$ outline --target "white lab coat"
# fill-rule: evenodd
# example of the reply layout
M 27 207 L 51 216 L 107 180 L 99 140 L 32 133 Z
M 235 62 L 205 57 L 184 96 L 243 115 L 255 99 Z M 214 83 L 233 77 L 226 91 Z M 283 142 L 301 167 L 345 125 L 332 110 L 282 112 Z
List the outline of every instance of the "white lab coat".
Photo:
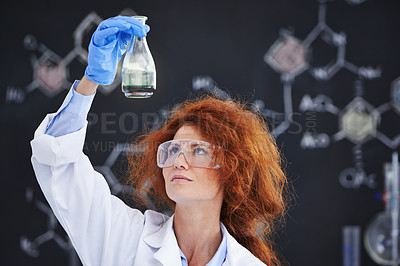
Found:
M 77 132 L 58 137 L 54 137 L 44 133 L 48 124 L 55 114 L 48 114 L 36 131 L 31 144 L 33 153 L 32 162 L 35 173 L 40 186 L 55 215 L 69 236 L 83 264 L 96 266 L 100 265 L 115 266 L 136 265 L 140 266 L 153 265 L 166 265 L 174 266 L 181 265 L 180 253 L 176 238 L 172 228 L 173 219 L 154 211 L 147 211 L 143 214 L 138 210 L 130 208 L 119 199 L 111 194 L 108 185 L 102 175 L 94 170 L 88 158 L 82 151 L 86 132 L 86 126 Z M 224 228 L 227 234 L 227 256 L 223 266 L 265 265 L 245 248 L 238 243 Z

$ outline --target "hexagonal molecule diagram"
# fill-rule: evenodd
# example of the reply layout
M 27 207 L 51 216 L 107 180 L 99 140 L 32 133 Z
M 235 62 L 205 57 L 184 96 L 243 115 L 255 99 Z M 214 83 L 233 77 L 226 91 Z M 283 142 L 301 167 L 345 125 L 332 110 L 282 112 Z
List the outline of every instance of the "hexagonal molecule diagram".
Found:
M 359 186 L 364 184 L 371 188 L 375 188 L 375 174 L 366 175 L 364 169 L 362 145 L 375 138 L 388 147 L 394 150 L 400 145 L 400 133 L 391 139 L 382 132 L 379 127 L 382 115 L 386 112 L 396 108 L 395 93 L 397 80 L 392 83 L 392 99 L 391 103 L 385 103 L 375 108 L 362 97 L 363 91 L 361 80 L 356 80 L 355 85 L 356 97 L 341 111 L 332 104 L 332 100 L 327 96 L 323 95 L 319 95 L 312 99 L 309 95 L 305 95 L 300 104 L 300 110 L 304 112 L 308 111 L 319 112 L 328 112 L 339 117 L 339 131 L 334 134 L 330 137 L 324 133 L 316 134 L 312 134 L 305 132 L 300 144 L 302 148 L 306 149 L 325 148 L 329 145 L 318 145 L 318 140 L 320 136 L 324 136 L 328 142 L 335 142 L 346 139 L 355 145 L 353 149 L 354 161 L 354 166 L 346 169 L 341 172 L 339 176 L 339 180 L 342 185 L 347 188 L 359 188 Z M 325 98 L 325 102 L 323 106 L 319 102 L 320 98 Z
M 279 113 L 265 108 L 263 100 L 254 100 L 254 107 L 268 118 L 275 118 L 280 114 L 283 120 L 272 132 L 275 137 L 283 133 L 293 121 L 291 115 L 293 110 L 291 92 L 292 85 L 299 74 L 308 73 L 317 80 L 329 80 L 337 74 L 339 70 L 344 69 L 355 75 L 354 89 L 356 97 L 342 110 L 335 106 L 331 98 L 321 93 L 314 98 L 309 95 L 304 95 L 299 106 L 300 112 L 326 112 L 339 117 L 338 132 L 331 136 L 325 133 L 311 132 L 304 132 L 300 145 L 304 149 L 326 148 L 331 143 L 346 139 L 355 145 L 353 149 L 354 161 L 354 166 L 343 170 L 339 176 L 339 181 L 345 188 L 357 188 L 363 184 L 371 188 L 375 187 L 374 174 L 365 174 L 364 167 L 362 145 L 375 138 L 394 150 L 400 143 L 400 134 L 392 139 L 379 131 L 379 125 L 382 114 L 394 108 L 400 115 L 400 78 L 392 82 L 391 94 L 392 102 L 383 104 L 376 109 L 363 98 L 363 82 L 381 77 L 381 69 L 368 66 L 357 66 L 346 59 L 346 34 L 342 32 L 336 32 L 329 27 L 326 20 L 327 3 L 331 0 L 319 0 L 318 15 L 318 22 L 304 40 L 300 40 L 294 36 L 292 31 L 281 29 L 280 37 L 269 49 L 264 57 L 264 61 L 273 69 L 280 74 L 283 86 L 284 104 L 284 113 Z M 316 66 L 311 60 L 313 56 L 313 45 L 318 38 L 330 49 L 334 49 L 336 57 L 324 64 Z M 345 0 L 349 5 L 357 6 L 366 0 Z
M 308 68 L 308 63 L 306 60 L 306 53 L 307 55 L 306 47 L 297 39 L 287 33 L 282 32 L 282 39 L 275 42 L 268 53 L 264 56 L 264 60 L 273 68 L 278 72 L 282 73 L 288 76 L 295 77 Z
M 28 93 L 36 89 L 38 89 L 48 97 L 52 97 L 67 87 L 71 86 L 71 82 L 67 81 L 67 66 L 65 61 L 59 56 L 42 44 L 38 44 L 37 41 L 33 35 L 27 35 L 24 40 L 24 44 L 25 48 L 32 51 L 31 62 L 33 69 L 33 81 L 29 84 L 27 86 L 25 90 L 27 94 Z
M 114 172 L 116 168 L 121 168 L 121 162 L 127 162 L 127 157 L 132 153 L 137 154 L 143 152 L 144 147 L 140 147 L 136 145 L 127 143 L 120 143 L 115 145 L 103 165 L 95 166 L 94 165 L 94 169 L 103 175 L 109 185 L 112 194 L 118 196 L 124 200 L 131 200 L 136 198 L 135 192 L 135 188 L 124 184 L 125 182 L 118 177 L 119 173 Z M 151 189 L 149 181 L 144 187 L 140 189 L 140 193 L 141 197 L 145 199 L 145 208 L 148 209 L 156 210 L 158 206 L 156 206 L 152 197 L 151 194 L 148 193 Z M 173 215 L 168 209 L 165 209 L 160 211 L 167 215 Z M 157 124 L 152 126 L 156 128 Z
M 332 30 L 326 23 L 326 4 L 329 0 L 319 0 L 318 23 L 311 31 L 306 38 L 302 41 L 294 37 L 291 31 L 282 29 L 280 32 L 280 37 L 270 48 L 264 56 L 264 61 L 276 71 L 281 74 L 281 80 L 283 84 L 283 92 L 284 112 L 281 113 L 266 109 L 262 100 L 254 100 L 255 111 L 258 111 L 266 117 L 282 121 L 271 133 L 276 137 L 286 131 L 293 122 L 292 117 L 293 111 L 291 89 L 296 77 L 307 70 L 316 80 L 328 80 L 334 76 L 340 69 L 345 68 L 360 77 L 367 79 L 372 79 L 380 76 L 380 70 L 369 67 L 359 67 L 349 62 L 345 59 L 346 35 L 342 32 L 338 33 Z M 318 37 L 329 46 L 336 49 L 336 58 L 322 66 L 313 66 L 309 59 L 312 54 L 312 46 Z M 322 145 L 326 145 L 326 135 L 321 134 L 315 140 Z M 348 0 L 347 2 L 352 5 L 362 4 L 363 0 Z M 308 138 L 308 142 L 312 142 L 312 139 Z M 332 104 L 332 109 L 337 109 Z M 275 119 L 278 117 L 284 117 L 281 119 Z
M 133 196 L 134 194 L 133 188 L 127 185 L 124 185 L 114 172 L 114 166 L 118 163 L 118 159 L 122 157 L 125 161 L 131 152 L 140 152 L 140 149 L 136 146 L 132 144 L 124 143 L 119 143 L 114 147 L 103 165 L 94 167 L 96 171 L 102 173 L 110 187 L 111 192 L 113 195 L 126 196 Z M 146 198 L 146 207 L 151 209 L 155 209 L 155 206 L 152 200 L 148 197 L 146 197 L 146 193 L 145 194 L 144 190 L 142 195 Z
M 46 226 L 47 230 L 33 239 L 25 235 L 20 236 L 20 246 L 23 252 L 29 256 L 35 258 L 39 257 L 40 253 L 40 246 L 48 242 L 52 241 L 58 245 L 62 249 L 69 253 L 69 266 L 75 266 L 80 265 L 78 257 L 68 237 L 64 235 L 60 235 L 57 231 L 60 226 L 53 212 L 48 205 L 48 204 L 34 198 L 33 195 L 33 189 L 29 187 L 26 190 L 26 198 L 27 202 L 31 204 L 43 214 L 46 216 L 47 220 Z
M 326 112 L 339 117 L 338 132 L 331 136 L 324 133 L 311 132 L 304 132 L 300 144 L 303 149 L 309 149 L 324 148 L 328 147 L 330 143 L 346 139 L 355 145 L 353 149 L 354 162 L 354 166 L 343 170 L 339 175 L 339 181 L 343 187 L 357 189 L 361 185 L 365 185 L 371 188 L 375 188 L 375 174 L 366 174 L 364 168 L 362 145 L 374 138 L 379 140 L 388 147 L 394 149 L 398 147 L 400 143 L 400 134 L 391 139 L 378 130 L 382 114 L 392 109 L 392 107 L 399 112 L 400 85 L 399 78 L 392 83 L 391 94 L 392 102 L 383 104 L 376 108 L 367 102 L 363 97 L 364 90 L 363 83 L 368 80 L 378 78 L 382 75 L 380 68 L 365 67 L 359 67 L 349 62 L 345 59 L 346 37 L 345 33 L 336 33 L 325 23 L 326 3 L 329 1 L 319 0 L 319 21 L 317 25 L 310 33 L 302 43 L 308 48 L 319 35 L 323 41 L 337 48 L 337 57 L 325 66 L 309 66 L 308 71 L 316 80 L 330 80 L 339 70 L 343 68 L 351 72 L 356 76 L 354 86 L 355 97 L 342 111 L 334 105 L 332 99 L 326 95 L 320 94 L 313 98 L 309 95 L 304 95 L 300 103 L 299 108 L 301 112 Z M 358 5 L 364 1 L 353 0 L 349 0 L 348 3 L 352 5 Z
M 357 97 L 350 103 L 346 107 L 341 113 L 339 117 L 339 126 L 342 133 L 351 141 L 355 144 L 363 144 L 368 140 L 376 136 L 377 126 L 379 115 L 377 112 L 374 112 L 374 108 L 362 98 Z
M 293 121 L 292 116 L 293 111 L 291 89 L 292 91 L 292 84 L 295 77 L 307 69 L 309 65 L 306 59 L 307 53 L 307 47 L 300 41 L 294 37 L 287 31 L 282 30 L 280 39 L 276 41 L 265 55 L 263 60 L 272 67 L 276 71 L 281 74 L 281 80 L 283 83 L 283 91 L 284 113 L 281 113 L 270 110 L 264 108 L 264 102 L 261 100 L 257 100 L 253 102 L 254 109 L 253 111 L 259 112 L 265 116 L 274 120 L 277 121 L 281 120 L 277 127 L 272 129 L 271 134 L 275 137 L 277 137 L 288 129 Z M 283 116 L 283 119 L 278 118 Z
M 30 59 L 33 71 L 32 81 L 23 89 L 12 85 L 8 85 L 6 91 L 6 102 L 13 102 L 21 104 L 24 100 L 26 94 L 38 89 L 49 98 L 53 97 L 65 89 L 69 89 L 72 84 L 69 76 L 70 68 L 76 67 L 76 61 L 82 67 L 87 66 L 87 58 L 88 54 L 87 49 L 91 35 L 103 19 L 93 11 L 82 20 L 73 33 L 74 47 L 64 58 L 58 55 L 45 45 L 37 40 L 34 35 L 30 34 L 26 35 L 23 41 L 25 49 L 31 52 L 31 57 Z M 118 66 L 116 76 L 113 83 L 109 85 L 100 85 L 98 90 L 102 93 L 107 95 L 120 85 L 121 79 L 121 73 L 122 59 Z M 120 12 L 120 15 L 132 16 L 137 14 L 131 9 L 125 9 Z

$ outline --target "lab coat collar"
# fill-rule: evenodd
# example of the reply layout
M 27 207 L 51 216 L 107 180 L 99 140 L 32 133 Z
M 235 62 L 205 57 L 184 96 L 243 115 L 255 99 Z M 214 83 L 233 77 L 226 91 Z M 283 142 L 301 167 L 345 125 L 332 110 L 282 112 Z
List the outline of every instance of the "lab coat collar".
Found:
M 154 258 L 158 260 L 163 265 L 181 265 L 181 259 L 178 244 L 173 229 L 173 221 L 174 215 L 172 215 L 156 232 L 144 237 L 143 241 L 153 248 L 158 249 L 154 254 Z M 225 226 L 222 224 L 223 229 L 227 235 L 227 255 L 223 266 L 235 266 L 250 265 L 254 266 L 265 265 L 245 248 L 236 241 L 229 233 Z
M 167 240 L 171 233 L 172 235 L 173 233 L 173 219 L 174 215 L 172 215 L 160 228 L 159 230 L 145 237 L 144 236 L 144 241 L 149 245 L 154 248 L 158 248 L 162 247 Z
M 244 265 L 259 266 L 265 266 L 267 265 L 263 263 L 248 250 L 240 244 L 237 241 L 228 231 L 224 225 L 223 226 L 227 235 L 227 253 L 225 262 L 221 265 L 226 266 L 240 266 Z
M 143 240 L 150 246 L 158 250 L 154 254 L 154 258 L 158 260 L 162 265 L 181 265 L 181 259 L 179 251 L 179 247 L 175 236 L 173 230 L 173 219 L 174 215 L 172 215 L 161 227 L 158 231 L 145 237 Z

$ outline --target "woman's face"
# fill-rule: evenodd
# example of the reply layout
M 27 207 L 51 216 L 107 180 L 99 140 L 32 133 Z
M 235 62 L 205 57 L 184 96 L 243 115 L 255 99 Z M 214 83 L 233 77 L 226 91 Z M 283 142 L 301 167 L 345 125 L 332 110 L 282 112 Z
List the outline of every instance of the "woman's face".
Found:
M 189 165 L 182 153 L 176 158 L 174 165 L 169 167 L 163 168 L 162 172 L 164 177 L 166 190 L 168 197 L 176 203 L 183 205 L 188 204 L 203 203 L 222 204 L 223 198 L 223 190 L 219 179 L 220 169 L 215 169 L 196 167 Z M 206 141 L 208 140 L 202 137 L 194 126 L 184 125 L 175 134 L 174 139 L 189 139 Z

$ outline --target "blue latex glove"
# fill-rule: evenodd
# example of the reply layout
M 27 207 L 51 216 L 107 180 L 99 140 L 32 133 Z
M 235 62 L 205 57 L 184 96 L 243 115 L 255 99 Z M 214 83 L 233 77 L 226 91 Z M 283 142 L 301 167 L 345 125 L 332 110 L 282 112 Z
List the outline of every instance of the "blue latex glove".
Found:
M 86 77 L 96 83 L 103 85 L 108 85 L 112 83 L 116 75 L 117 67 L 122 55 L 126 50 L 128 42 L 133 38 L 131 36 L 144 37 L 150 29 L 148 25 L 144 25 L 132 17 L 120 16 L 107 19 L 101 22 L 92 36 L 89 46 L 88 65 L 85 71 Z

